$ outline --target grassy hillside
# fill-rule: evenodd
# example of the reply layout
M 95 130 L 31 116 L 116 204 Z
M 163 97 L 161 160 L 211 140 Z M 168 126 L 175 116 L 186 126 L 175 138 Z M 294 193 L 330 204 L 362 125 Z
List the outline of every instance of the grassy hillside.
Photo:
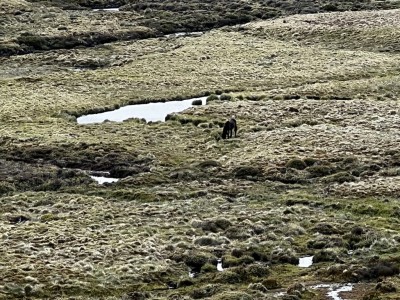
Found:
M 120 12 L 92 12 L 82 7 L 99 7 L 97 3 L 69 2 L 81 10 L 65 10 L 65 5 L 43 2 L 8 1 L 0 3 L 1 21 L 8 26 L 0 44 L 22 49 L 17 39 L 40 34 L 47 37 L 74 36 L 87 37 L 98 34 L 115 36 L 139 32 L 155 37 L 145 39 L 117 38 L 108 43 L 91 47 L 50 47 L 44 50 L 0 58 L 0 184 L 1 268 L 0 298 L 103 299 L 327 299 L 327 288 L 314 288 L 321 283 L 354 284 L 353 291 L 345 295 L 346 299 L 396 299 L 399 288 L 399 216 L 400 212 L 399 91 L 400 68 L 397 47 L 400 23 L 398 10 L 355 11 L 286 15 L 283 3 L 278 18 L 219 28 L 192 36 L 158 36 L 159 29 L 146 22 L 136 3 L 118 3 L 125 8 Z M 221 93 L 222 100 L 209 101 L 207 105 L 189 109 L 165 122 L 146 123 L 140 119 L 84 125 L 77 124 L 76 116 L 108 110 L 129 104 L 180 99 Z M 230 115 L 236 115 L 239 127 L 238 138 L 220 140 L 221 126 Z M 99 185 L 88 175 L 106 172 L 120 179 L 117 183 Z M 297 266 L 299 257 L 314 255 L 314 264 L 306 269 Z M 153 2 L 153 14 L 168 10 L 166 4 Z M 225 271 L 217 271 L 217 260 L 222 258 Z M 356 2 L 359 7 L 378 4 L 374 2 Z M 352 2 L 337 2 L 336 6 L 357 5 Z M 326 3 L 321 2 L 315 12 L 320 12 Z M 277 10 L 276 2 L 267 4 Z M 55 24 L 69 29 L 56 29 Z M 256 4 L 249 1 L 252 11 Z

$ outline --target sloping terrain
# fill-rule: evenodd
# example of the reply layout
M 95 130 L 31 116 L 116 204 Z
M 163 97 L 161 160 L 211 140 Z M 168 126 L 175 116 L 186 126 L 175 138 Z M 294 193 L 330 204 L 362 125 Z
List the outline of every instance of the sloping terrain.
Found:
M 399 219 L 400 211 L 399 88 L 400 66 L 397 42 L 400 29 L 399 10 L 359 11 L 294 15 L 217 29 L 190 36 L 162 36 L 147 39 L 118 41 L 96 46 L 41 51 L 2 58 L 0 66 L 0 225 L 3 229 L 0 236 L 0 298 L 117 299 L 327 299 L 327 288 L 315 288 L 320 283 L 355 284 L 345 299 L 396 299 L 400 286 Z M 220 99 L 173 116 L 166 122 L 146 123 L 139 119 L 83 125 L 76 124 L 76 116 L 108 110 L 128 104 L 181 99 L 220 93 Z M 24 9 L 66 12 L 47 3 L 16 2 L 1 3 L 7 18 Z M 239 127 L 238 138 L 220 140 L 223 122 L 231 115 L 236 115 Z M 100 185 L 88 176 L 94 172 L 107 172 L 120 179 L 117 183 Z M 112 19 L 119 22 L 121 16 L 139 15 L 135 12 L 98 12 L 99 24 Z M 81 8 L 81 28 L 95 26 L 93 13 Z M 307 268 L 298 267 L 299 257 L 313 256 L 313 265 Z M 126 30 L 116 26 L 104 24 L 104 30 Z M 223 271 L 217 271 L 218 259 L 222 259 Z M 120 3 L 133 8 L 134 3 Z
M 399 8 L 399 1 L 373 1 L 369 0 L 357 1 L 311 1 L 307 0 L 295 1 L 261 1 L 257 0 L 245 1 L 148 1 L 117 0 L 109 1 L 90 0 L 62 1 L 58 0 L 38 1 L 13 0 L 0 2 L 0 20 L 1 24 L 0 39 L 0 56 L 4 56 L 56 49 L 68 49 L 80 47 L 90 47 L 115 41 L 134 40 L 181 32 L 196 32 L 245 23 L 251 21 L 295 14 L 316 13 L 335 11 L 385 9 Z M 113 8 L 112 12 L 101 10 Z

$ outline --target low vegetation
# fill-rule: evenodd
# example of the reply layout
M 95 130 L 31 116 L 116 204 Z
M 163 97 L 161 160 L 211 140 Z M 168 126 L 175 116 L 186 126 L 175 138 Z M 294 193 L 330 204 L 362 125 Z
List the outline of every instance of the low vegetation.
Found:
M 0 185 L 1 267 L 0 299 L 258 299 L 325 299 L 328 287 L 315 288 L 319 284 L 355 284 L 346 299 L 395 299 L 400 287 L 399 182 L 399 63 L 396 38 L 399 32 L 398 10 L 376 10 L 395 6 L 397 2 L 262 2 L 230 3 L 99 1 L 32 1 L 14 0 L 0 3 L 0 20 L 9 30 L 0 39 L 0 52 L 9 57 L 0 59 Z M 167 115 L 165 122 L 150 122 L 140 119 L 79 125 L 75 119 L 84 114 L 108 111 L 130 104 L 187 99 L 207 95 L 207 105 L 197 105 L 180 113 Z M 238 122 L 238 137 L 226 140 L 219 139 L 224 121 L 233 114 Z M 298 267 L 299 258 L 313 255 L 313 264 L 306 268 Z M 91 176 L 109 176 L 119 180 L 113 183 L 100 184 Z M 162 35 L 181 31 L 205 31 L 195 35 Z M 120 12 L 90 10 L 120 6 Z

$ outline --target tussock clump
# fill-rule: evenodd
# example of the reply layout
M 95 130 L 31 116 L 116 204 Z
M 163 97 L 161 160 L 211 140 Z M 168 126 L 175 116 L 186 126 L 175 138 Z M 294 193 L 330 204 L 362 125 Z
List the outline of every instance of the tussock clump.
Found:
M 241 227 L 231 227 L 226 230 L 225 234 L 229 239 L 244 240 L 245 240 L 251 237 L 252 235 L 252 234 L 249 229 Z
M 299 170 L 292 168 L 287 168 L 283 167 L 285 168 L 272 168 L 268 169 L 266 173 L 265 178 L 271 181 L 277 181 L 288 184 L 297 184 L 306 183 L 308 179 L 305 176 L 305 174 L 303 170 Z
M 207 160 L 202 162 L 201 162 L 197 164 L 197 166 L 203 169 L 204 168 L 221 167 L 221 163 L 217 162 L 219 161 L 211 160 Z
M 253 297 L 246 293 L 238 291 L 239 292 L 224 292 L 221 294 L 217 296 L 210 298 L 213 300 L 253 300 Z
M 376 290 L 383 293 L 394 293 L 398 290 L 397 289 L 394 283 L 390 281 L 381 281 L 383 282 L 379 282 L 375 287 L 375 291 Z
M 258 167 L 248 166 L 243 166 L 241 167 L 237 167 L 237 168 L 233 170 L 233 173 L 236 178 L 247 178 L 247 179 L 256 177 L 260 177 L 264 174 L 263 173 L 262 169 Z
M 264 99 L 268 97 L 265 95 L 249 95 L 245 97 L 247 98 L 245 99 L 252 101 L 259 101 Z
M 269 256 L 269 261 L 274 264 L 285 263 L 296 265 L 297 265 L 299 260 L 298 259 L 294 250 L 290 248 L 286 249 L 278 247 L 276 249 L 272 250 Z
M 296 119 L 288 120 L 288 121 L 283 123 L 284 128 L 285 127 L 294 128 L 299 127 L 303 125 L 305 125 L 314 126 L 318 124 L 318 121 L 316 120 L 310 119 L 304 118 L 306 119 L 298 118 L 300 119 Z
M 388 277 L 397 275 L 399 272 L 399 263 L 397 262 L 390 261 L 386 260 L 382 260 L 374 263 L 371 263 L 369 266 L 360 268 L 356 274 L 358 275 L 358 279 L 360 280 L 364 279 L 374 279 L 384 277 Z
M 216 277 L 215 278 L 215 282 L 226 284 L 237 284 L 243 281 L 240 275 L 234 271 L 232 270 L 225 270 L 222 272 L 218 273 Z M 229 299 L 233 299 L 231 298 L 226 298 Z
M 323 182 L 327 183 L 331 183 L 335 182 L 340 183 L 348 182 L 352 182 L 356 181 L 356 178 L 352 175 L 346 172 L 338 172 L 338 173 L 327 176 L 323 178 Z
M 281 287 L 281 285 L 276 278 L 267 278 L 262 280 L 262 284 L 268 289 L 276 289 Z
M 193 100 L 192 103 L 192 105 L 197 106 L 201 106 L 202 104 L 202 100 L 200 99 L 196 99 L 198 100 Z
M 194 281 L 191 279 L 186 278 L 184 279 L 179 280 L 177 285 L 178 287 L 182 287 L 193 286 L 194 285 Z
M 311 249 L 322 249 L 326 247 L 328 243 L 329 242 L 323 239 L 319 239 L 317 240 L 309 240 L 307 243 L 307 247 Z
M 216 226 L 224 230 L 228 229 L 231 225 L 232 227 L 232 223 L 228 220 L 224 218 L 217 218 L 215 221 Z
M 318 249 L 329 248 L 342 247 L 346 246 L 346 244 L 344 240 L 340 237 L 333 236 L 331 237 L 327 236 L 323 236 L 316 239 L 309 240 L 307 243 L 307 247 L 311 249 Z
M 223 241 L 218 240 L 214 238 L 208 236 L 204 236 L 204 237 L 197 238 L 194 242 L 195 245 L 204 246 L 215 246 L 219 245 L 223 243 Z
M 8 194 L 16 190 L 15 186 L 13 184 L 3 181 L 1 181 L 0 184 L 0 196 Z
M 267 292 L 269 290 L 261 283 L 251 283 L 250 285 L 249 283 L 248 289 L 253 290 L 255 290 L 263 292 Z
M 308 157 L 303 160 L 307 167 L 309 167 L 317 164 L 320 163 L 320 160 L 314 158 Z
M 199 288 L 194 288 L 190 293 L 191 297 L 195 299 L 201 299 L 213 296 L 214 295 L 220 291 L 221 289 L 219 285 L 211 284 L 209 284 Z
M 123 178 L 129 176 L 136 175 L 142 172 L 149 171 L 149 168 L 145 167 L 145 168 L 137 166 L 117 166 L 110 170 L 110 177 L 119 178 Z
M 306 170 L 309 174 L 310 179 L 311 178 L 322 177 L 332 174 L 333 170 L 334 172 L 333 168 L 327 165 L 313 165 L 309 167 L 308 166 Z
M 211 273 L 217 271 L 216 265 L 215 264 L 208 263 L 204 264 L 201 268 L 201 272 L 204 273 Z
M 144 300 L 149 299 L 150 295 L 149 293 L 145 292 L 133 291 L 135 292 L 126 293 L 128 294 L 123 295 L 121 300 Z
M 287 168 L 292 168 L 300 170 L 306 169 L 307 165 L 303 160 L 296 158 L 297 159 L 292 159 L 287 162 L 286 165 Z
M 312 229 L 312 231 L 320 233 L 326 235 L 330 235 L 339 233 L 339 230 L 333 225 L 329 223 L 326 223 L 322 222 L 324 223 L 319 223 L 315 225 Z
M 185 253 L 184 262 L 185 264 L 197 272 L 201 270 L 201 269 L 205 264 L 213 259 L 213 255 L 203 252 L 190 252 L 186 254 Z
M 204 174 L 199 174 L 199 171 L 196 169 L 190 168 L 192 169 L 187 168 L 185 169 L 179 169 L 174 171 L 169 174 L 169 176 L 171 179 L 182 180 L 188 180 L 188 181 L 197 179 L 204 176 L 202 175 Z
M 254 263 L 255 259 L 252 257 L 248 255 L 244 255 L 238 258 L 230 255 L 226 255 L 223 259 L 223 263 L 224 267 L 233 267 L 237 266 L 246 265 Z
M 219 99 L 223 101 L 229 101 L 233 100 L 233 97 L 229 94 L 223 94 L 225 93 L 221 94 Z
M 400 176 L 400 168 L 387 168 L 389 169 L 385 169 L 380 172 L 380 175 L 388 177 L 393 177 Z
M 245 272 L 246 272 L 248 276 L 257 277 L 265 277 L 269 275 L 270 273 L 269 267 L 264 265 L 258 264 L 251 264 L 245 268 Z
M 216 219 L 207 220 L 203 221 L 193 220 L 192 222 L 192 226 L 196 228 L 200 228 L 204 231 L 209 231 L 214 233 L 228 229 L 232 224 L 229 220 L 222 218 L 218 218 Z
M 334 248 L 330 248 L 326 249 L 323 249 L 319 251 L 318 251 L 314 254 L 313 261 L 316 263 L 330 261 L 335 261 L 338 259 L 338 255 L 337 250 L 334 250 Z
M 219 96 L 215 94 L 211 94 L 211 95 L 207 97 L 206 101 L 208 102 L 206 103 L 211 102 L 217 100 L 219 100 Z

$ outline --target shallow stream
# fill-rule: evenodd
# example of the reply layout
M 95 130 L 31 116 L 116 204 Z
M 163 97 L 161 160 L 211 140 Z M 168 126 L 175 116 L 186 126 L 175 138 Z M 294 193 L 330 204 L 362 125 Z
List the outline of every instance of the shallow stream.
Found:
M 89 176 L 93 179 L 99 183 L 97 184 L 111 183 L 116 182 L 120 179 L 116 178 L 113 178 L 101 176 Z
M 353 290 L 353 284 L 349 284 L 351 283 L 347 284 L 324 284 L 318 285 L 311 287 L 314 289 L 327 288 L 328 290 L 327 295 L 328 299 L 337 300 L 345 300 L 345 298 L 340 297 L 340 293 L 343 292 L 348 292 Z
M 310 267 L 313 263 L 313 256 L 308 256 L 306 257 L 302 257 L 299 259 L 299 263 L 298 266 L 301 267 Z
M 106 8 L 102 9 L 93 9 L 93 11 L 105 11 L 114 12 L 118 12 L 119 10 L 119 8 Z

